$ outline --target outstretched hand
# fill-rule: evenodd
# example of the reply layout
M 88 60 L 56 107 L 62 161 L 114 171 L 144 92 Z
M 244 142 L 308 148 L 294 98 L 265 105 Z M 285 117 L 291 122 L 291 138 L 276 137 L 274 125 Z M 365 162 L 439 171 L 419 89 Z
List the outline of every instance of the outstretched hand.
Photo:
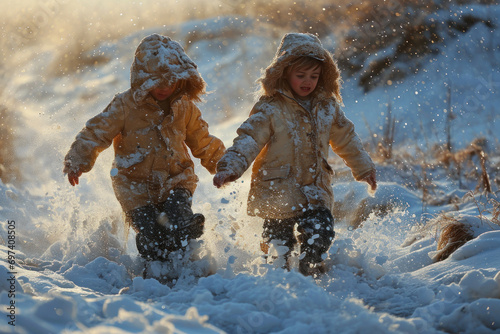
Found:
M 80 171 L 76 172 L 70 171 L 72 172 L 68 172 L 68 179 L 71 185 L 74 186 L 79 184 L 79 178 L 82 174 L 82 172 Z
M 77 170 L 76 171 L 71 168 L 71 163 L 68 161 L 66 161 L 64 165 L 64 167 L 63 172 L 68 174 L 68 178 L 69 182 L 72 186 L 78 185 L 79 183 L 79 178 L 82 174 L 82 173 L 79 169 Z
M 237 179 L 237 176 L 231 172 L 223 171 L 219 172 L 214 176 L 213 181 L 214 186 L 218 188 L 220 188 L 226 184 L 233 181 Z
M 365 178 L 362 180 L 366 182 L 370 185 L 371 188 L 371 191 L 375 191 L 377 188 L 376 173 L 375 171 L 371 171 L 373 172 Z

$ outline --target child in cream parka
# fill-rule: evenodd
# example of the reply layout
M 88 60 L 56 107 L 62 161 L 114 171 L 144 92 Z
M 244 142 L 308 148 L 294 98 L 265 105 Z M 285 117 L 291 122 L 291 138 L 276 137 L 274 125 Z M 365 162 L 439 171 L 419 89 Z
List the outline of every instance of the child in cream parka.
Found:
M 288 259 L 297 241 L 300 245 L 299 271 L 306 275 L 313 275 L 321 272 L 323 263 L 334 236 L 334 223 L 331 211 L 333 203 L 332 180 L 333 170 L 327 161 L 330 147 L 350 168 L 355 179 L 368 182 L 372 190 L 376 189 L 375 166 L 363 147 L 360 139 L 354 130 L 354 126 L 341 109 L 340 76 L 338 68 L 331 55 L 322 45 L 319 39 L 311 34 L 291 33 L 284 36 L 273 60 L 261 78 L 261 97 L 252 110 L 249 117 L 239 128 L 233 144 L 217 164 L 217 173 L 214 178 L 214 185 L 220 187 L 239 178 L 253 163 L 250 192 L 248 198 L 248 214 L 264 218 L 264 227 L 262 249 L 266 254 L 271 241 L 289 248 L 283 258 Z M 299 232 L 298 241 L 294 234 L 294 225 Z M 290 269 L 288 262 L 284 267 Z

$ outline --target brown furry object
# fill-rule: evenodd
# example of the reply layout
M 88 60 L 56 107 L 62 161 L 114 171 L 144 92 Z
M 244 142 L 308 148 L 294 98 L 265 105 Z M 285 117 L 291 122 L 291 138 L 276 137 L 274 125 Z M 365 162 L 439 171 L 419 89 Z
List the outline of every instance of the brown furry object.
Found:
M 449 224 L 444 227 L 439 238 L 437 247 L 438 253 L 434 256 L 435 263 L 446 259 L 455 251 L 467 242 L 473 239 L 474 237 L 471 230 L 469 226 L 457 221 Z

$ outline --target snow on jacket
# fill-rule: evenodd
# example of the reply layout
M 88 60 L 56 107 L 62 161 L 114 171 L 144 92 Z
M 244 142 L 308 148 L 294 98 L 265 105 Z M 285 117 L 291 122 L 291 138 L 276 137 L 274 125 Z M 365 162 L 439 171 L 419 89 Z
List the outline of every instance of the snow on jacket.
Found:
M 131 89 L 116 95 L 103 112 L 89 120 L 84 128 L 77 136 L 65 158 L 65 163 L 70 163 L 63 172 L 78 171 L 87 172 L 91 170 L 100 152 L 113 144 L 115 153 L 115 157 L 112 168 L 116 169 L 117 173 L 112 173 L 112 181 L 115 194 L 125 212 L 152 203 L 158 203 L 166 200 L 171 190 L 180 187 L 194 192 L 198 179 L 194 172 L 194 165 L 187 148 L 191 150 L 193 156 L 201 159 L 201 163 L 210 173 L 215 173 L 216 163 L 223 154 L 225 149 L 221 140 L 209 134 L 207 123 L 202 119 L 200 111 L 187 95 L 178 94 L 171 103 L 170 110 L 164 111 L 150 94 L 150 90 L 165 82 L 173 83 L 177 80 L 187 80 L 187 92 L 204 87 L 205 83 L 196 69 L 196 65 L 187 56 L 180 45 L 167 37 L 154 34 L 146 38 L 139 44 L 131 70 Z
M 333 208 L 333 194 L 331 186 L 333 171 L 327 161 L 330 146 L 350 167 L 356 181 L 363 179 L 376 169 L 354 130 L 354 125 L 345 115 L 331 90 L 333 86 L 330 82 L 330 91 L 325 91 L 325 86 L 317 86 L 318 91 L 312 99 L 312 106 L 309 110 L 293 97 L 289 90 L 276 90 L 271 97 L 264 96 L 254 106 L 249 117 L 237 130 L 238 136 L 217 165 L 217 172 L 233 172 L 239 177 L 253 163 L 250 192 L 248 198 L 248 214 L 264 218 L 283 219 L 295 216 L 307 209 L 319 207 Z M 293 36 L 293 43 L 297 42 L 301 49 L 294 48 L 294 44 L 282 43 L 277 55 L 280 60 L 273 60 L 274 68 L 270 67 L 265 71 L 272 74 L 279 70 L 283 71 L 285 66 L 281 63 L 290 64 L 290 58 L 301 54 L 299 50 L 306 50 L 305 55 L 325 58 L 330 56 L 320 45 L 318 40 L 304 34 L 293 34 L 305 36 Z M 265 77 L 262 82 L 269 89 L 276 83 Z M 336 66 L 333 61 L 324 62 L 328 66 Z M 338 69 L 327 68 L 326 73 L 332 73 Z M 309 47 L 305 49 L 303 43 L 309 43 Z M 318 49 L 323 52 L 310 53 Z

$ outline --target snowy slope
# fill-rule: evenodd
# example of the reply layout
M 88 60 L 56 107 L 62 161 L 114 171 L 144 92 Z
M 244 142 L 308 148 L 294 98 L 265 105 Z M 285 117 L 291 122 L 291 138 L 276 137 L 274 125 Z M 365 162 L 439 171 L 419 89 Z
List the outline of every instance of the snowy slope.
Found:
M 17 151 L 22 160 L 23 185 L 16 186 L 0 183 L 0 305 L 0 331 L 8 333 L 71 332 L 106 333 L 271 333 L 390 333 L 437 333 L 448 332 L 487 333 L 500 331 L 500 229 L 486 221 L 493 216 L 485 211 L 483 220 L 478 219 L 478 203 L 491 211 L 491 204 L 480 194 L 467 201 L 467 189 L 458 189 L 456 183 L 445 177 L 436 181 L 444 197 L 460 199 L 453 206 L 449 200 L 423 209 L 420 193 L 397 182 L 405 176 L 387 166 L 380 166 L 380 187 L 374 198 L 368 196 L 365 185 L 345 180 L 334 185 L 335 199 L 354 211 L 366 198 L 372 205 L 392 203 L 386 215 L 370 215 L 360 228 L 355 229 L 345 220 L 337 220 L 335 241 L 329 252 L 329 272 L 317 280 L 264 264 L 259 248 L 262 221 L 246 216 L 245 204 L 249 183 L 248 175 L 229 187 L 217 191 L 211 184 L 211 176 L 197 163 L 200 185 L 194 197 L 194 210 L 207 216 L 206 231 L 198 250 L 201 260 L 183 267 L 181 278 L 171 287 L 152 279 L 141 279 L 142 265 L 137 257 L 133 232 L 123 227 L 121 212 L 110 185 L 111 149 L 101 154 L 93 171 L 84 175 L 79 186 L 73 189 L 62 174 L 62 159 L 73 139 L 86 120 L 103 109 L 115 93 L 127 88 L 132 55 L 140 39 L 153 31 L 171 36 L 183 43 L 209 85 L 210 92 L 202 109 L 212 132 L 229 146 L 239 124 L 246 118 L 253 101 L 254 81 L 271 59 L 282 33 L 259 28 L 251 19 L 220 18 L 135 33 L 115 43 L 104 42 L 94 53 L 107 55 L 110 61 L 69 76 L 41 79 L 56 54 L 50 47 L 31 49 L 32 57 L 9 78 L 6 91 L 11 105 L 21 117 Z M 375 129 L 383 125 L 387 102 L 392 100 L 392 108 L 399 122 L 398 137 L 411 151 L 427 142 L 443 142 L 445 83 L 452 81 L 455 93 L 453 105 L 459 116 L 454 124 L 456 146 L 464 146 L 480 134 L 498 144 L 499 125 L 497 119 L 499 73 L 490 56 L 478 44 L 499 42 L 491 30 L 479 25 L 449 43 L 421 72 L 398 85 L 364 94 L 353 79 L 345 78 L 344 98 L 346 115 L 354 121 L 361 136 L 370 141 L 364 119 Z M 432 263 L 436 249 L 436 230 L 420 228 L 420 224 L 442 211 L 451 211 L 473 226 L 476 237 L 444 262 Z M 199 279 L 191 274 L 208 263 L 216 273 Z M 9 306 L 15 301 L 15 327 L 8 324 Z M 15 226 L 15 238 L 9 250 L 9 226 Z M 11 270 L 8 255 L 15 255 L 16 266 Z M 468 109 L 473 98 L 480 102 L 480 107 Z M 325 45 L 334 45 L 331 38 L 325 37 Z M 498 5 L 489 12 L 499 14 Z

